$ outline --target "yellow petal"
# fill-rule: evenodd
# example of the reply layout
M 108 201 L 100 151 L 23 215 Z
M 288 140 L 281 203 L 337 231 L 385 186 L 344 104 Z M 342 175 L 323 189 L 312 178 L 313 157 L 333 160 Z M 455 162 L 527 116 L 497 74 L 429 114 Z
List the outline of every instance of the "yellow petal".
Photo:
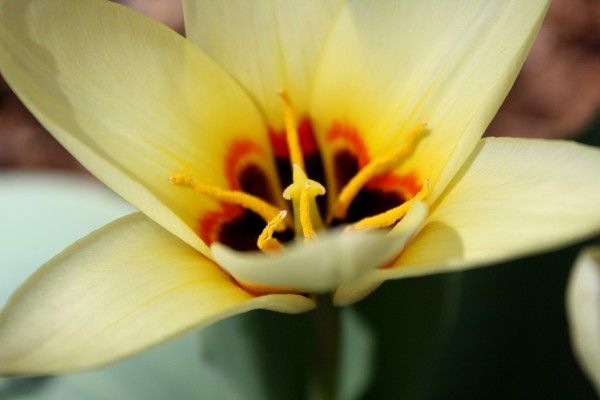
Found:
M 259 308 L 295 313 L 312 308 L 312 302 L 303 296 L 291 295 L 269 295 L 257 297 L 243 290 L 212 262 L 141 214 L 134 214 L 110 224 L 73 245 L 41 268 L 14 294 L 0 316 L 0 374 L 43 374 L 63 372 L 105 364 L 150 347 L 181 333 L 207 325 L 231 315 Z
M 340 5 L 341 0 L 269 1 L 258 2 L 239 0 L 215 1 L 196 1 L 190 0 L 184 2 L 185 25 L 187 37 L 197 44 L 226 69 L 245 87 L 265 113 L 267 121 L 275 129 L 281 129 L 283 125 L 283 112 L 281 101 L 275 93 L 283 87 L 287 90 L 294 104 L 295 111 L 300 117 L 308 111 L 308 101 L 315 68 L 319 54 L 333 18 Z
M 274 288 L 280 291 L 289 291 L 303 293 L 320 293 L 329 292 L 346 283 L 355 280 L 367 271 L 384 265 L 392 261 L 402 250 L 418 228 L 427 212 L 425 204 L 419 203 L 414 206 L 403 220 L 397 224 L 391 235 L 380 232 L 346 232 L 342 233 L 338 230 L 318 231 L 318 239 L 307 242 L 297 242 L 289 245 L 283 250 L 270 253 L 259 253 L 238 252 L 216 242 L 212 247 L 214 260 L 238 281 L 250 287 L 265 288 Z
M 595 386 L 597 393 L 600 393 L 600 247 L 585 248 L 578 258 L 574 266 L 569 279 L 566 298 L 567 312 L 570 328 L 570 334 L 574 352 L 587 376 Z
M 390 148 L 399 148 L 411 130 L 420 123 L 428 123 L 429 132 L 421 134 L 414 151 L 401 165 L 400 174 L 416 173 L 422 180 L 430 179 L 432 187 L 431 200 L 437 197 L 476 144 L 510 88 L 535 36 L 548 4 L 547 0 L 446 1 L 426 0 L 422 1 L 350 1 L 338 18 L 330 34 L 317 70 L 310 112 L 314 119 L 319 142 L 327 141 L 326 134 L 334 123 L 351 123 L 362 136 L 372 158 L 389 152 Z M 330 155 L 325 155 L 325 161 L 330 164 Z
M 404 216 L 402 220 L 396 224 L 389 234 L 384 240 L 398 240 L 392 244 L 397 249 L 403 250 L 410 241 L 419 232 L 429 212 L 425 203 L 420 201 L 415 201 L 408 213 Z M 353 279 L 341 283 L 334 292 L 334 303 L 337 305 L 346 305 L 354 303 L 362 299 L 374 290 L 382 281 L 376 279 L 378 270 L 373 270 L 369 269 L 363 274 L 357 276 Z M 379 264 L 378 267 L 383 268 L 388 267 L 384 264 Z M 401 254 L 397 250 L 396 255 Z
M 373 282 L 481 266 L 547 250 L 572 243 L 600 232 L 600 149 L 569 142 L 525 139 L 489 138 L 481 141 L 470 158 L 432 209 L 424 227 L 406 249 L 393 267 L 385 270 L 374 271 L 368 279 Z
M 173 172 L 184 171 L 202 181 L 228 189 L 224 160 L 233 141 L 251 139 L 265 154 L 260 158 L 267 175 L 274 180 L 275 174 L 264 124 L 253 103 L 233 79 L 195 46 L 166 27 L 125 7 L 104 1 L 52 0 L 6 0 L 0 4 L 0 72 L 33 113 L 52 134 L 92 172 L 116 192 L 170 231 L 200 250 L 208 252 L 194 231 L 200 214 L 218 205 L 199 193 L 169 184 L 168 179 Z
M 289 245 L 286 249 L 267 254 L 260 252 L 239 252 L 216 242 L 211 246 L 214 260 L 237 280 L 251 288 L 273 288 L 279 291 L 288 291 L 300 293 L 324 293 L 333 290 L 341 283 L 352 280 L 366 271 L 389 262 L 400 252 L 404 245 L 403 241 L 388 237 L 380 233 L 353 233 L 342 235 L 340 231 L 331 230 L 319 235 L 319 239 L 308 243 L 299 242 Z

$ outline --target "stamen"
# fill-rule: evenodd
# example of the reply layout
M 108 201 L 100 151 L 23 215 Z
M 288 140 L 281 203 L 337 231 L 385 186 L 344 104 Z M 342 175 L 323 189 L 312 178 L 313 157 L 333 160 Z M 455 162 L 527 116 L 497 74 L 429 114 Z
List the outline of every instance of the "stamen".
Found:
M 350 205 L 363 186 L 374 176 L 392 168 L 405 156 L 412 147 L 412 143 L 415 137 L 426 129 L 427 123 L 420 123 L 407 134 L 407 138 L 401 147 L 389 153 L 374 159 L 363 168 L 345 185 L 331 209 L 329 220 L 346 218 L 347 212 Z
M 393 225 L 407 214 L 415 200 L 423 200 L 429 193 L 429 179 L 427 179 L 421 190 L 411 199 L 399 206 L 377 215 L 365 218 L 347 227 L 345 231 L 364 231 L 387 227 Z
M 316 196 L 325 194 L 325 188 L 319 183 L 308 178 L 304 171 L 297 164 L 293 164 L 293 183 L 286 188 L 283 193 L 283 197 L 287 200 L 291 200 L 294 209 L 295 229 L 297 237 L 311 238 L 315 236 L 315 230 L 324 226 L 315 200 Z
M 294 116 L 293 107 L 290 97 L 285 89 L 281 89 L 278 93 L 282 101 L 284 106 L 285 122 L 286 138 L 289 150 L 290 158 L 290 162 L 292 166 L 295 164 L 299 166 L 303 171 L 305 168 L 299 138 L 296 121 Z
M 178 172 L 169 177 L 169 181 L 174 184 L 179 184 L 188 186 L 216 200 L 239 205 L 256 213 L 268 223 L 280 214 L 280 210 L 261 199 L 255 196 L 239 191 L 226 190 L 200 182 L 183 172 Z M 284 231 L 285 226 L 277 228 Z
M 283 248 L 283 245 L 275 238 L 272 237 L 277 228 L 285 219 L 287 215 L 287 211 L 283 210 L 276 217 L 271 220 L 263 230 L 257 241 L 258 248 L 264 252 L 267 252 L 275 250 L 279 250 Z

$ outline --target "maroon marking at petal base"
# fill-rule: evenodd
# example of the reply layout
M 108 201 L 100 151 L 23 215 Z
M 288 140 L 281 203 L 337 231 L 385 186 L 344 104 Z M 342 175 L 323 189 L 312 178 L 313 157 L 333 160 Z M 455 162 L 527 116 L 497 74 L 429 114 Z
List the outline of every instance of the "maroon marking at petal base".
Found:
M 253 212 L 235 204 L 219 202 L 220 209 L 207 212 L 199 218 L 197 229 L 200 238 L 209 245 L 216 241 L 238 250 L 256 250 L 256 242 L 265 225 L 265 221 L 259 216 Z M 264 169 L 256 161 L 265 157 L 265 150 L 257 143 L 248 139 L 238 139 L 231 144 L 225 158 L 225 174 L 231 190 L 238 190 L 258 197 L 270 203 L 275 205 L 275 194 L 274 189 Z
M 409 198 L 417 194 L 421 189 L 416 175 L 412 173 L 405 175 L 399 175 L 391 172 L 387 172 L 371 178 L 359 192 L 350 205 L 346 218 L 342 220 L 335 220 L 333 225 L 356 222 L 363 218 L 379 214 L 402 204 Z M 333 123 L 325 138 L 335 149 L 332 156 L 333 172 L 336 190 L 340 191 L 355 175 L 371 161 L 368 151 L 359 132 L 350 123 Z

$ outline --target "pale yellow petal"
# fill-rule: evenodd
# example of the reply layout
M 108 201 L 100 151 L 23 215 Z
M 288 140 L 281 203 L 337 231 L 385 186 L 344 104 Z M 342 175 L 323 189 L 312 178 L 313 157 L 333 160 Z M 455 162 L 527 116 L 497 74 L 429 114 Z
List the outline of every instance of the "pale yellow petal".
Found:
M 375 281 L 476 267 L 520 257 L 566 245 L 600 233 L 600 149 L 569 142 L 526 139 L 490 138 L 480 141 L 473 154 L 432 209 L 425 225 L 392 268 L 376 271 L 370 279 Z
M 443 1 L 426 0 L 422 1 L 351 1 L 336 20 L 324 50 L 317 70 L 310 109 L 321 143 L 329 141 L 328 132 L 335 123 L 348 124 L 356 129 L 365 143 L 371 158 L 387 153 L 390 149 L 399 148 L 410 131 L 420 123 L 428 123 L 428 129 L 414 145 L 414 150 L 401 164 L 399 171 L 403 174 L 414 173 L 423 181 L 429 178 L 432 187 L 431 200 L 438 196 L 473 148 L 499 107 L 510 88 L 528 51 L 541 22 L 548 4 L 548 0 Z M 325 160 L 331 172 L 331 154 L 325 154 Z
M 600 395 L 600 247 L 585 248 L 576 261 L 570 276 L 566 296 L 567 316 L 569 321 L 571 342 L 576 356 L 585 373 L 594 385 L 596 390 Z
M 282 88 L 287 89 L 299 117 L 307 113 L 311 86 L 318 57 L 334 16 L 339 8 L 342 0 L 258 1 L 235 0 L 217 1 L 203 1 L 189 0 L 184 2 L 185 23 L 187 37 L 197 44 L 226 69 L 244 86 L 264 111 L 268 122 L 275 129 L 281 129 L 283 125 L 283 111 L 281 101 L 275 93 Z
M 342 283 L 352 280 L 366 271 L 391 261 L 403 248 L 405 241 L 400 239 L 387 237 L 380 233 L 351 233 L 342 235 L 339 230 L 331 230 L 319 235 L 318 239 L 308 243 L 299 242 L 289 245 L 285 249 L 267 254 L 259 252 L 239 252 L 218 243 L 211 245 L 214 260 L 237 280 L 251 288 L 275 288 L 279 290 L 300 293 L 321 293 L 330 292 Z
M 219 210 L 217 203 L 190 189 L 169 184 L 168 179 L 173 172 L 184 171 L 207 183 L 229 189 L 232 183 L 226 172 L 225 160 L 235 146 L 254 149 L 253 159 L 271 180 L 275 181 L 275 170 L 270 155 L 270 147 L 262 118 L 250 99 L 232 78 L 194 45 L 166 27 L 127 8 L 108 1 L 52 0 L 5 0 L 0 5 L 0 72 L 32 112 L 53 135 L 93 173 L 116 192 L 170 231 L 202 251 L 208 251 L 195 232 L 199 216 L 208 210 Z
M 110 224 L 73 245 L 41 268 L 16 292 L 0 315 L 0 374 L 44 374 L 64 372 L 97 366 L 114 361 L 145 349 L 182 333 L 208 325 L 231 315 L 259 308 L 292 313 L 304 311 L 312 307 L 313 303 L 305 297 L 296 295 L 277 295 L 255 296 L 242 289 L 212 262 L 141 214 L 133 214 Z
M 227 247 L 217 243 L 211 247 L 215 261 L 238 281 L 252 288 L 274 288 L 280 291 L 289 291 L 301 293 L 322 293 L 329 292 L 346 283 L 354 281 L 368 271 L 388 264 L 395 259 L 415 233 L 427 213 L 426 205 L 416 202 L 405 218 L 397 224 L 390 235 L 380 231 L 368 232 L 344 232 L 340 230 L 318 231 L 316 240 L 306 242 L 302 240 L 287 245 L 285 249 L 268 253 L 259 253 L 237 252 Z
M 428 214 L 428 210 L 425 202 L 415 201 L 407 214 L 391 231 L 389 235 L 384 239 L 385 241 L 397 239 L 392 242 L 396 256 L 400 255 L 407 245 L 421 229 Z M 354 303 L 364 298 L 380 285 L 381 281 L 378 277 L 378 269 L 368 269 L 362 274 L 357 276 L 353 279 L 341 283 L 334 292 L 334 303 L 337 305 L 346 305 Z M 378 264 L 378 268 L 386 268 L 390 265 Z
M 338 304 L 347 304 L 357 301 L 386 280 L 446 272 L 487 265 L 569 244 L 600 232 L 600 150 L 571 142 L 518 139 L 489 138 L 480 141 L 474 152 L 431 211 L 422 228 L 390 268 L 371 270 L 339 289 Z

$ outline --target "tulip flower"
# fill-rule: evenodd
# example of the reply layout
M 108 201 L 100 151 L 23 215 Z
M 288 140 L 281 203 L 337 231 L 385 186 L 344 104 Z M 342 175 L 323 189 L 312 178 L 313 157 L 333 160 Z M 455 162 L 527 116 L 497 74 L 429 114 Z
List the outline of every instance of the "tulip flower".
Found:
M 566 296 L 567 314 L 569 322 L 571 341 L 574 352 L 582 368 L 598 393 L 600 393 L 600 321 L 598 315 L 600 303 L 600 247 L 591 247 L 583 250 L 577 259 L 570 276 Z
M 141 212 L 120 219 L 78 241 L 39 269 L 14 295 L 0 316 L 0 373 L 58 373 L 105 364 L 232 315 L 259 308 L 289 313 L 306 312 L 318 303 L 351 304 L 372 292 L 385 280 L 476 267 L 548 249 L 595 234 L 600 229 L 600 151 L 574 143 L 519 139 L 480 138 L 514 81 L 543 18 L 548 1 L 306 1 L 220 2 L 184 1 L 187 39 L 136 12 L 108 2 L 73 0 L 5 0 L 0 3 L 0 73 L 37 118 L 87 169 Z

